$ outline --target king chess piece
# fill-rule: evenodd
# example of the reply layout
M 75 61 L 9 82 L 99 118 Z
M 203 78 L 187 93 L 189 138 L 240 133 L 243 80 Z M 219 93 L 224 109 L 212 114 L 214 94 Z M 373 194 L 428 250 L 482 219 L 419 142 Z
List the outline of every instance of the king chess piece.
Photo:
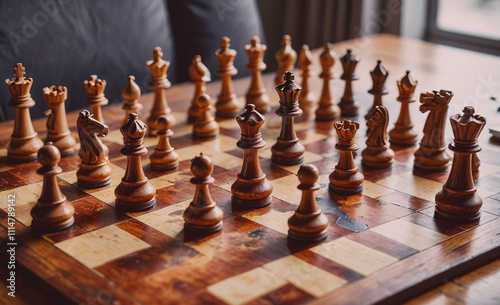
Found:
M 409 104 L 415 102 L 413 96 L 418 82 L 413 80 L 408 70 L 403 78 L 397 82 L 399 93 L 398 101 L 401 102 L 401 111 L 393 129 L 389 133 L 389 140 L 391 144 L 403 146 L 411 146 L 416 145 L 418 133 L 415 129 L 410 117 Z
M 343 73 L 340 78 L 345 81 L 345 85 L 344 92 L 343 96 L 340 101 L 339 106 L 341 110 L 341 115 L 347 117 L 354 116 L 358 115 L 359 107 L 356 101 L 355 102 L 352 86 L 352 81 L 358 80 L 359 78 L 355 73 L 355 69 L 357 65 L 360 60 L 357 56 L 353 54 L 351 49 L 348 49 L 346 54 L 340 58 L 341 63 L 343 68 Z
M 157 132 L 158 143 L 154 151 L 150 156 L 150 162 L 151 166 L 154 170 L 163 171 L 169 171 L 178 168 L 179 164 L 179 156 L 172 146 L 170 145 L 169 138 L 174 134 L 171 129 L 172 125 L 171 119 L 167 116 L 160 116 L 156 125 L 159 128 Z
M 383 67 L 381 60 L 377 60 L 377 64 L 374 70 L 370 71 L 370 75 L 372 79 L 373 85 L 371 89 L 367 92 L 374 96 L 373 104 L 368 112 L 364 118 L 368 120 L 369 115 L 374 111 L 377 106 L 382 106 L 383 104 L 382 100 L 382 96 L 388 94 L 388 91 L 385 86 L 385 83 L 390 72 Z
M 104 124 L 104 119 L 102 113 L 101 107 L 108 104 L 108 100 L 105 96 L 104 92 L 106 87 L 106 81 L 104 80 L 98 79 L 97 75 L 91 75 L 89 80 L 84 80 L 84 86 L 87 93 L 87 97 L 85 101 L 85 104 L 90 107 L 95 119 Z
M 198 100 L 200 96 L 206 93 L 206 83 L 211 81 L 211 75 L 208 69 L 203 63 L 200 55 L 196 55 L 193 59 L 191 64 L 189 68 L 189 72 L 191 80 L 195 87 L 194 95 L 191 101 L 190 107 L 188 109 L 188 123 L 195 123 L 199 115 Z
M 314 105 L 316 98 L 314 94 L 309 87 L 309 79 L 313 73 L 311 66 L 312 66 L 312 55 L 309 49 L 309 45 L 303 44 L 301 52 L 299 56 L 298 64 L 302 72 L 302 91 L 298 100 L 300 109 L 309 108 Z
M 214 118 L 211 112 L 211 97 L 207 94 L 202 94 L 199 98 L 197 102 L 198 107 L 199 111 L 199 115 L 196 121 L 193 126 L 193 137 L 197 139 L 208 139 L 216 137 L 219 135 L 219 126 L 217 122 Z
M 280 85 L 284 77 L 286 71 L 293 71 L 297 59 L 297 55 L 296 51 L 292 49 L 291 37 L 288 35 L 283 35 L 281 45 L 282 45 L 281 49 L 274 55 L 278 63 L 278 68 L 275 79 L 275 85 Z
M 269 111 L 270 105 L 270 100 L 262 80 L 261 71 L 265 70 L 267 67 L 263 60 L 264 55 L 267 49 L 267 46 L 260 43 L 260 38 L 254 35 L 251 39 L 251 44 L 245 46 L 249 61 L 246 68 L 252 72 L 251 84 L 246 95 L 246 104 L 254 104 L 258 112 L 265 113 Z
M 222 84 L 221 91 L 215 104 L 217 117 L 226 118 L 232 118 L 236 117 L 240 110 L 240 101 L 238 100 L 233 88 L 232 77 L 238 72 L 234 65 L 234 59 L 237 54 L 236 50 L 230 48 L 230 39 L 224 35 L 221 40 L 221 49 L 217 50 L 215 53 L 219 63 L 219 68 L 216 73 L 222 78 Z
M 388 110 L 383 106 L 377 106 L 369 117 L 367 122 L 367 126 L 370 132 L 366 141 L 366 147 L 362 152 L 362 165 L 374 168 L 387 168 L 392 165 L 394 156 L 394 151 L 390 148 L 387 139 L 387 129 L 389 118 Z
M 143 108 L 143 105 L 138 101 L 141 97 L 141 91 L 139 87 L 135 81 L 135 76 L 129 75 L 127 83 L 122 92 L 122 96 L 124 99 L 124 103 L 122 108 L 125 112 L 125 117 L 123 123 L 124 125 L 128 120 L 128 116 L 132 113 L 136 113 L 139 115 Z
M 332 121 L 340 117 L 341 110 L 339 106 L 335 102 L 333 98 L 331 93 L 330 82 L 334 77 L 333 67 L 335 62 L 334 56 L 335 55 L 332 44 L 328 43 L 324 45 L 323 51 L 320 56 L 320 61 L 322 68 L 322 73 L 318 76 L 323 79 L 323 87 L 318 107 L 315 112 L 316 116 L 316 121 Z

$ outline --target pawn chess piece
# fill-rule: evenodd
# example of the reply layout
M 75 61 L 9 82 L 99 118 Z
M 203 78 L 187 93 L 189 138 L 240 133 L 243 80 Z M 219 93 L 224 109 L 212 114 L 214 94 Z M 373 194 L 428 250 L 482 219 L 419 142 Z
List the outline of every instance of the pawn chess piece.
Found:
M 137 114 L 133 113 L 129 115 L 129 121 L 120 128 L 120 130 L 123 136 L 125 145 L 120 152 L 127 157 L 127 165 L 126 170 L 121 182 L 116 188 L 114 192 L 116 197 L 115 204 L 116 208 L 121 210 L 134 212 L 146 210 L 154 206 L 156 202 L 156 190 L 145 175 L 141 163 L 141 156 L 147 154 L 148 150 L 143 145 L 143 140 L 147 130 L 147 126 L 139 119 Z
M 334 171 L 329 175 L 329 192 L 345 195 L 351 195 L 359 193 L 363 190 L 363 186 L 364 176 L 358 170 L 355 164 L 352 152 L 359 149 L 354 140 L 356 133 L 359 128 L 359 123 L 348 120 L 344 120 L 343 122 L 336 122 L 334 126 L 338 137 L 338 142 L 335 146 L 336 149 L 340 151 L 340 156 L 339 161 L 335 167 Z
M 37 170 L 38 175 L 43 175 L 43 184 L 41 194 L 36 204 L 31 211 L 32 221 L 32 229 L 44 232 L 53 232 L 63 230 L 72 226 L 74 222 L 74 208 L 61 191 L 57 179 L 57 175 L 63 172 L 62 168 L 58 164 L 61 158 L 59 150 L 51 142 L 47 142 L 38 152 L 38 160 L 43 166 Z
M 188 123 L 195 123 L 199 115 L 198 100 L 201 95 L 206 93 L 206 83 L 211 81 L 211 76 L 210 72 L 206 66 L 202 62 L 200 55 L 196 55 L 193 59 L 191 64 L 189 68 L 189 72 L 191 80 L 195 87 L 194 95 L 188 110 Z
M 415 158 L 414 163 L 414 167 L 421 170 L 434 171 L 443 171 L 447 169 L 449 162 L 451 158 L 447 152 L 444 138 L 445 126 L 445 121 L 450 101 L 454 96 L 453 92 L 444 90 L 429 92 L 420 94 L 420 111 L 423 113 L 429 111 L 423 130 L 424 135 L 420 143 L 419 149 L 414 154 Z
M 272 155 L 271 159 L 273 163 L 281 165 L 292 165 L 301 164 L 304 159 L 303 155 L 305 151 L 304 147 L 299 141 L 299 139 L 296 135 L 294 127 L 294 117 L 300 116 L 303 112 L 298 106 L 297 99 L 301 92 L 301 88 L 293 82 L 294 76 L 292 72 L 286 71 L 284 78 L 285 82 L 275 88 L 280 98 L 280 107 L 276 110 L 276 114 L 282 118 L 282 124 L 281 131 L 276 143 L 271 147 Z
M 390 72 L 383 67 L 381 60 L 378 60 L 376 66 L 374 70 L 370 71 L 371 79 L 372 77 L 373 87 L 367 92 L 374 96 L 373 104 L 368 112 L 365 116 L 365 119 L 367 119 L 377 106 L 383 106 L 382 100 L 382 96 L 388 94 L 388 91 L 385 86 L 385 83 Z
M 175 119 L 171 113 L 171 110 L 167 102 L 165 89 L 171 88 L 171 84 L 167 77 L 167 71 L 170 66 L 170 62 L 162 59 L 163 55 L 161 47 L 155 47 L 153 53 L 153 59 L 146 62 L 147 67 L 150 71 L 151 79 L 148 84 L 150 89 L 154 90 L 154 103 L 150 115 L 146 121 L 148 129 L 148 136 L 155 136 L 158 129 L 156 123 L 159 117 L 163 115 L 170 116 L 174 125 L 175 123 Z
M 394 151 L 389 148 L 389 144 L 387 141 L 387 129 L 389 118 L 387 109 L 383 106 L 377 106 L 368 119 L 367 126 L 369 128 L 370 132 L 366 141 L 367 148 L 362 151 L 362 165 L 375 168 L 387 168 L 392 165 L 394 156 Z
M 453 132 L 455 139 L 448 147 L 454 152 L 452 166 L 448 178 L 441 191 L 436 194 L 435 201 L 436 203 L 435 212 L 439 215 L 449 219 L 461 222 L 473 221 L 480 218 L 480 211 L 482 204 L 482 200 L 477 193 L 472 174 L 472 155 L 480 151 L 477 139 L 485 125 L 486 119 L 478 114 L 474 115 L 474 108 L 470 106 L 466 106 L 463 111 L 463 115 L 457 114 L 450 117 Z
M 246 106 L 246 112 L 236 117 L 236 119 L 241 129 L 241 139 L 237 142 L 237 146 L 244 150 L 244 157 L 241 171 L 237 176 L 237 180 L 231 185 L 232 198 L 232 202 L 238 205 L 249 208 L 258 208 L 266 206 L 270 204 L 272 199 L 272 193 L 273 187 L 267 179 L 261 168 L 257 150 L 265 147 L 266 143 L 263 139 L 260 132 L 265 119 L 261 114 L 256 111 L 254 105 L 250 104 Z
M 223 214 L 222 210 L 218 207 L 211 197 L 208 185 L 213 183 L 214 179 L 211 175 L 213 171 L 213 162 L 207 157 L 201 153 L 191 160 L 191 171 L 195 178 L 191 178 L 190 182 L 196 186 L 195 193 L 192 201 L 184 212 L 183 217 L 185 221 L 184 228 L 187 230 L 192 232 L 206 235 L 215 233 L 221 230 L 223 226 L 222 222 Z
M 29 109 L 35 105 L 35 101 L 31 97 L 30 91 L 33 83 L 33 79 L 24 77 L 25 69 L 19 62 L 14 69 L 14 78 L 10 79 L 6 79 L 6 83 L 12 95 L 11 99 L 8 106 L 15 108 L 15 115 L 13 132 L 9 141 L 6 146 L 7 154 L 9 161 L 19 163 L 28 162 L 36 160 L 38 151 L 43 145 L 42 141 L 38 136 L 33 127 L 32 121 L 30 116 Z
M 111 170 L 110 163 L 108 158 L 109 150 L 107 146 L 103 144 L 99 137 L 103 137 L 107 135 L 109 131 L 108 126 L 103 124 L 95 119 L 91 113 L 87 110 L 83 110 L 79 114 L 77 121 L 77 129 L 81 146 L 79 153 L 81 164 L 76 174 L 78 186 L 82 188 L 98 188 L 106 186 L 111 183 Z
M 90 107 L 95 119 L 104 124 L 105 124 L 104 119 L 102 113 L 101 107 L 108 104 L 108 100 L 105 96 L 104 92 L 106 87 L 106 81 L 104 80 L 98 79 L 97 75 L 91 75 L 89 80 L 84 80 L 84 86 L 87 93 L 87 97 L 85 101 L 85 104 Z
M 335 61 L 334 57 L 335 55 L 332 44 L 327 43 L 324 45 L 324 49 L 320 57 L 320 61 L 322 68 L 322 73 L 318 76 L 323 79 L 323 88 L 318 107 L 315 112 L 316 116 L 316 121 L 331 121 L 337 119 L 340 115 L 341 111 L 339 106 L 335 102 L 331 94 L 330 82 L 334 77 L 333 67 Z
M 303 192 L 299 206 L 288 220 L 288 226 L 289 228 L 288 235 L 292 238 L 302 242 L 319 242 L 327 237 L 327 231 L 328 221 L 326 217 L 321 211 L 317 204 L 316 200 L 313 193 L 321 188 L 317 182 L 319 176 L 319 172 L 316 166 L 309 164 L 305 164 L 300 167 L 297 175 L 300 182 L 297 188 Z
M 414 92 L 418 82 L 413 80 L 408 69 L 405 76 L 397 83 L 399 93 L 399 97 L 396 99 L 401 102 L 401 111 L 393 129 L 389 133 L 389 142 L 394 145 L 407 146 L 411 146 L 416 145 L 418 133 L 415 129 L 410 117 L 409 104 L 415 102 L 413 98 Z
M 344 92 L 343 96 L 340 101 L 339 106 L 341 110 L 341 114 L 344 118 L 344 116 L 357 116 L 359 109 L 359 107 L 353 96 L 352 81 L 358 80 L 359 78 L 355 73 L 355 69 L 357 65 L 360 60 L 357 56 L 353 54 L 351 49 L 348 49 L 346 54 L 340 58 L 341 63 L 343 68 L 343 73 L 341 79 L 345 81 L 345 85 Z
M 232 118 L 236 117 L 240 110 L 240 102 L 234 92 L 232 80 L 232 76 L 236 75 L 238 71 L 233 64 L 235 56 L 237 55 L 237 51 L 233 49 L 230 49 L 230 39 L 224 35 L 221 40 L 221 49 L 217 50 L 215 53 L 219 63 L 219 68 L 216 73 L 222 78 L 222 87 L 216 103 L 216 117 L 227 118 Z
M 300 53 L 298 63 L 300 68 L 302 72 L 302 91 L 298 100 L 300 109 L 308 108 L 313 106 L 316 98 L 314 94 L 309 88 L 309 79 L 313 72 L 311 68 L 312 62 L 312 55 L 309 49 L 309 45 L 304 44 Z
M 44 98 L 48 105 L 48 109 L 47 113 L 49 114 L 46 125 L 47 129 L 47 135 L 46 142 L 52 142 L 59 150 L 63 158 L 64 156 L 74 155 L 76 142 L 69 129 L 67 119 L 66 117 L 65 102 L 67 98 L 67 87 L 58 86 L 60 87 L 52 86 L 49 88 L 45 87 L 43 90 Z
M 295 63 L 297 58 L 297 54 L 295 50 L 293 50 L 291 41 L 291 37 L 288 35 L 284 35 L 282 39 L 281 48 L 275 55 L 276 59 L 278 62 L 278 70 L 275 79 L 275 84 L 280 85 L 284 77 L 286 71 L 293 71 Z
M 251 45 L 246 45 L 245 49 L 248 55 L 249 61 L 246 68 L 252 72 L 251 84 L 246 95 L 246 104 L 254 104 L 258 112 L 265 113 L 269 111 L 270 105 L 270 99 L 267 93 L 262 80 L 261 71 L 265 70 L 267 67 L 263 60 L 264 54 L 267 50 L 267 46 L 260 43 L 260 38 L 254 35 L 251 39 Z
M 199 98 L 197 102 L 199 113 L 197 120 L 193 126 L 193 137 L 199 139 L 207 139 L 217 137 L 219 133 L 219 126 L 212 115 L 211 110 L 211 97 L 207 94 L 202 94 Z
M 154 151 L 150 156 L 150 162 L 152 169 L 159 171 L 169 171 L 178 168 L 179 164 L 179 155 L 170 144 L 169 139 L 173 134 L 172 129 L 172 123 L 170 117 L 166 116 L 160 116 L 156 124 L 158 128 L 157 135 L 158 139 L 158 143 Z
M 122 97 L 124 98 L 124 103 L 121 109 L 125 110 L 125 118 L 123 124 L 125 124 L 128 120 L 129 114 L 134 113 L 140 114 L 141 110 L 143 109 L 143 105 L 139 101 L 141 95 L 141 91 L 139 87 L 135 81 L 135 76 L 132 75 L 128 76 L 128 81 L 122 93 Z

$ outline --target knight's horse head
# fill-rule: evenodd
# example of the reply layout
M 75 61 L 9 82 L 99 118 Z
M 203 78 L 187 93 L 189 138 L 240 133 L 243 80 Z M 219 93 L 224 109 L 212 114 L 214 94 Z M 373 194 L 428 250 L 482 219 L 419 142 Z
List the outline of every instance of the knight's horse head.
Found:
M 102 123 L 95 119 L 92 113 L 91 114 L 88 110 L 84 110 L 80 112 L 77 124 L 79 132 L 81 130 L 87 134 L 94 134 L 102 137 L 107 135 L 109 131 L 108 126 Z
M 109 130 L 108 126 L 102 123 L 95 119 L 92 113 L 91 114 L 88 110 L 84 110 L 80 112 L 77 122 L 77 127 L 80 140 L 81 144 L 81 150 L 80 152 L 82 159 L 85 162 L 89 163 L 95 160 L 103 151 L 103 147 L 101 142 L 97 136 L 105 136 L 108 134 Z
M 367 123 L 367 127 L 372 128 L 372 129 L 378 127 L 378 126 L 383 127 L 383 131 L 387 128 L 388 122 L 388 113 L 387 109 L 383 106 L 377 106 L 369 117 Z

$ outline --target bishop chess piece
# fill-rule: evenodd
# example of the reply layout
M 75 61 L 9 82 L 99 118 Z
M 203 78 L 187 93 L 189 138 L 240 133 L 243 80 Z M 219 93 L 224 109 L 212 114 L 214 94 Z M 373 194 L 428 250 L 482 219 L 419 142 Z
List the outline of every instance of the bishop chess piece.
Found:
M 188 110 L 188 123 L 195 123 L 199 115 L 198 103 L 198 99 L 201 95 L 206 93 L 206 83 L 211 81 L 211 75 L 208 69 L 203 63 L 200 55 L 196 55 L 193 59 L 191 64 L 189 68 L 189 72 L 191 80 L 195 87 L 194 95 Z
M 408 70 L 403 78 L 397 82 L 399 93 L 397 100 L 401 102 L 401 111 L 393 129 L 389 133 L 389 140 L 391 144 L 403 146 L 411 146 L 416 145 L 418 133 L 415 129 L 410 117 L 409 104 L 415 102 L 413 98 L 414 92 L 418 82 L 413 80 Z
M 179 155 L 170 144 L 169 139 L 173 135 L 171 118 L 165 115 L 159 117 L 156 125 L 158 128 L 157 135 L 158 139 L 158 143 L 154 151 L 150 156 L 150 162 L 152 169 L 159 171 L 169 171 L 178 168 L 179 164 Z
M 339 106 L 341 110 L 341 116 L 355 116 L 358 114 L 359 108 L 354 98 L 352 86 L 352 81 L 358 80 L 359 78 L 355 73 L 355 69 L 357 65 L 360 60 L 357 56 L 353 54 L 351 49 L 348 49 L 346 54 L 340 58 L 341 63 L 343 68 L 343 73 L 341 79 L 345 81 L 345 85 L 344 92 L 343 96 L 340 101 Z
M 359 128 L 359 123 L 348 120 L 344 120 L 343 122 L 336 122 L 334 126 L 338 137 L 338 142 L 335 146 L 336 149 L 340 151 L 340 156 L 339 161 L 335 167 L 334 171 L 329 175 L 329 192 L 345 195 L 351 195 L 359 193 L 363 190 L 363 186 L 364 176 L 358 170 L 355 164 L 352 152 L 359 149 L 354 140 L 356 133 Z
M 275 84 L 280 85 L 284 77 L 286 71 L 293 71 L 295 63 L 297 59 L 297 55 L 296 51 L 292 49 L 291 37 L 288 35 L 284 35 L 281 43 L 282 47 L 275 55 L 277 61 L 279 66 L 277 72 L 275 79 Z
M 129 115 L 132 113 L 136 113 L 139 115 L 143 108 L 143 105 L 139 101 L 141 95 L 141 91 L 139 87 L 135 81 L 135 77 L 132 75 L 128 76 L 128 81 L 122 92 L 122 96 L 124 99 L 124 103 L 122 108 L 125 112 L 125 118 L 123 124 L 125 124 L 128 120 Z
M 43 146 L 43 142 L 38 137 L 33 127 L 29 109 L 35 105 L 35 101 L 31 97 L 30 91 L 33 83 L 33 79 L 24 77 L 25 73 L 25 68 L 19 62 L 14 69 L 14 78 L 5 80 L 11 92 L 12 96 L 8 106 L 15 109 L 15 115 L 13 132 L 9 141 L 6 146 L 7 154 L 9 161 L 19 163 L 28 162 L 36 160 L 38 151 Z
M 420 111 L 423 113 L 429 111 L 423 130 L 424 135 L 420 143 L 419 149 L 414 154 L 415 158 L 414 163 L 414 167 L 418 169 L 432 171 L 443 171 L 447 169 L 449 162 L 451 158 L 447 152 L 444 138 L 445 126 L 445 121 L 450 101 L 454 96 L 453 92 L 444 90 L 429 92 L 420 94 Z
M 197 120 L 193 126 L 193 137 L 199 139 L 207 139 L 217 137 L 219 133 L 219 125 L 215 120 L 211 112 L 211 97 L 207 94 L 201 94 L 197 102 L 199 113 Z
M 377 106 L 383 106 L 382 100 L 382 96 L 388 94 L 388 91 L 385 86 L 385 83 L 389 74 L 389 73 L 383 66 L 381 60 L 378 60 L 375 68 L 370 73 L 372 80 L 373 84 L 372 88 L 367 92 L 371 94 L 375 97 L 374 98 L 373 103 L 368 113 L 366 114 L 365 118 L 367 121 L 369 116 L 374 110 Z
M 303 155 L 305 151 L 304 147 L 299 141 L 299 139 L 296 135 L 294 127 L 294 117 L 300 116 L 303 112 L 298 106 L 297 99 L 301 92 L 301 88 L 293 82 L 294 76 L 292 72 L 286 71 L 284 78 L 285 82 L 275 88 L 280 98 L 280 107 L 276 110 L 276 114 L 282 118 L 282 124 L 281 131 L 276 143 L 271 147 L 272 155 L 271 159 L 273 163 L 281 165 L 290 165 L 301 164 L 304 159 Z
M 477 193 L 472 174 L 472 155 L 480 151 L 477 139 L 485 125 L 486 119 L 480 115 L 474 114 L 474 108 L 470 106 L 466 106 L 463 111 L 463 114 L 457 114 L 450 117 L 451 124 L 455 139 L 448 147 L 454 152 L 453 160 L 449 176 L 441 191 L 436 194 L 435 200 L 436 204 L 435 211 L 438 215 L 457 221 L 464 222 L 473 221 L 480 218 L 480 211 L 482 204 L 482 200 Z
M 148 150 L 143 145 L 143 140 L 147 130 L 147 126 L 139 119 L 137 114 L 133 113 L 129 115 L 129 121 L 120 128 L 120 130 L 123 136 L 125 145 L 120 152 L 127 157 L 127 165 L 126 170 L 121 182 L 116 188 L 114 193 L 116 198 L 115 203 L 116 208 L 121 210 L 134 212 L 146 210 L 154 206 L 156 202 L 156 190 L 145 175 L 141 163 L 141 156 L 147 154 Z
M 155 136 L 158 129 L 156 123 L 159 117 L 163 115 L 166 115 L 171 117 L 173 124 L 175 124 L 175 118 L 171 115 L 171 110 L 167 102 L 165 89 L 171 88 L 171 84 L 167 77 L 167 71 L 170 66 L 170 62 L 162 59 L 163 55 L 161 47 L 155 47 L 153 53 L 153 59 L 146 62 L 147 67 L 150 71 L 151 77 L 149 84 L 148 83 L 150 89 L 154 90 L 154 103 L 150 115 L 146 121 L 148 128 L 148 136 Z
M 63 230 L 72 226 L 74 222 L 74 208 L 61 191 L 57 179 L 57 175 L 63 172 L 62 168 L 58 164 L 61 158 L 59 150 L 51 142 L 47 142 L 38 152 L 38 160 L 43 166 L 37 170 L 38 175 L 43 175 L 43 184 L 41 194 L 36 204 L 31 211 L 32 221 L 32 229 L 44 232 L 51 232 Z
M 237 54 L 236 50 L 230 48 L 230 39 L 224 35 L 221 40 L 221 49 L 217 50 L 215 53 L 219 63 L 219 68 L 216 73 L 222 78 L 222 87 L 216 103 L 216 116 L 223 118 L 232 118 L 236 117 L 240 110 L 240 101 L 238 100 L 233 88 L 232 77 L 238 72 L 234 65 L 234 59 Z
M 101 107 L 108 104 L 108 100 L 105 96 L 104 92 L 106 87 L 106 81 L 104 80 L 98 79 L 97 75 L 91 75 L 89 80 L 84 80 L 84 86 L 87 93 L 87 97 L 85 101 L 85 104 L 90 107 L 92 112 L 94 115 L 95 119 L 104 124 L 104 119 L 102 113 Z
M 367 126 L 369 128 L 370 132 L 366 141 L 367 146 L 362 152 L 362 165 L 374 168 L 387 168 L 392 165 L 394 156 L 394 151 L 389 148 L 389 144 L 387 140 L 387 129 L 389 118 L 387 109 L 383 106 L 377 106 L 368 119 Z
M 317 204 L 314 194 L 314 192 L 320 189 L 320 185 L 316 183 L 319 176 L 319 172 L 316 166 L 309 164 L 303 164 L 300 168 L 297 175 L 300 182 L 297 188 L 303 192 L 299 206 L 294 213 L 288 220 L 288 226 L 289 228 L 288 235 L 292 238 L 302 242 L 317 242 L 327 238 L 327 231 L 328 221 L 326 217 L 321 211 Z
M 60 87 L 52 86 L 50 88 L 46 87 L 43 90 L 44 99 L 47 103 L 48 107 L 47 113 L 49 114 L 46 125 L 47 129 L 47 135 L 46 142 L 52 142 L 59 150 L 63 157 L 74 154 L 76 142 L 69 129 L 66 115 L 65 102 L 67 98 L 67 87 L 58 86 Z
M 335 54 L 333 50 L 333 46 L 329 43 L 324 45 L 324 49 L 320 57 L 320 61 L 322 68 L 322 73 L 318 76 L 323 79 L 323 87 L 318 107 L 315 113 L 316 115 L 316 121 L 331 121 L 337 119 L 340 115 L 341 111 L 339 106 L 337 105 L 332 97 L 330 85 L 330 81 L 334 78 L 333 68 L 335 60 L 334 58 Z
M 244 46 L 250 62 L 247 64 L 246 68 L 252 72 L 251 84 L 246 95 L 246 104 L 254 104 L 258 112 L 265 113 L 270 109 L 270 100 L 262 80 L 261 71 L 265 70 L 267 67 L 263 60 L 264 55 L 267 49 L 267 46 L 260 43 L 260 38 L 254 35 L 251 39 L 251 44 Z
M 93 115 L 88 110 L 84 110 L 79 113 L 77 121 L 77 129 L 81 146 L 79 153 L 81 163 L 79 168 L 76 173 L 78 186 L 82 188 L 99 188 L 111 184 L 111 169 L 108 157 L 109 153 L 109 149 L 100 139 L 108 134 L 109 130 L 108 126 L 96 120 Z
M 316 98 L 313 92 L 309 88 L 309 79 L 313 72 L 311 68 L 312 64 L 312 55 L 309 49 L 309 45 L 304 44 L 300 53 L 298 63 L 300 68 L 302 72 L 302 91 L 298 99 L 299 105 L 301 109 L 312 107 L 314 105 Z
M 250 104 L 246 106 L 246 111 L 242 114 L 236 117 L 236 119 L 241 129 L 241 139 L 237 142 L 237 146 L 244 150 L 244 155 L 242 168 L 231 188 L 232 196 L 232 202 L 238 205 L 249 208 L 258 208 L 266 206 L 270 204 L 272 199 L 272 193 L 273 187 L 267 179 L 261 168 L 257 150 L 265 147 L 266 143 L 263 139 L 260 132 L 265 119 L 261 114 L 256 111 L 254 105 Z
M 207 157 L 201 153 L 191 160 L 191 171 L 194 176 L 190 181 L 196 187 L 194 196 L 192 201 L 184 212 L 183 215 L 185 222 L 184 226 L 186 230 L 201 234 L 212 234 L 221 230 L 223 226 L 222 222 L 223 214 L 222 210 L 218 207 L 210 195 L 209 184 L 213 183 L 214 179 L 211 175 L 213 171 L 213 162 Z

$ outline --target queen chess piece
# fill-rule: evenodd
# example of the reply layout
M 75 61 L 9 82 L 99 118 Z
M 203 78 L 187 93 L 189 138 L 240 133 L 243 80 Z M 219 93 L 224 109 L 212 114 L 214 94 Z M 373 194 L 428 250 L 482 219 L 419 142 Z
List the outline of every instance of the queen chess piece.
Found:
M 263 60 L 264 55 L 267 49 L 267 46 L 260 43 L 260 38 L 254 35 L 251 39 L 251 44 L 245 46 L 249 61 L 246 68 L 252 72 L 251 83 L 246 96 L 246 104 L 254 104 L 258 112 L 263 113 L 268 113 L 270 106 L 270 99 L 267 93 L 266 89 L 262 80 L 261 71 L 265 70 L 267 67 Z

